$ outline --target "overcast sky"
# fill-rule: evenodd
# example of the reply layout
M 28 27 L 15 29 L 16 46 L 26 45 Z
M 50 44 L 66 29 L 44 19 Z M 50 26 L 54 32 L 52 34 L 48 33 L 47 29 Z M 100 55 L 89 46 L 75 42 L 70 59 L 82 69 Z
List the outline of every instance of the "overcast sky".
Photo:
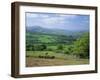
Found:
M 73 14 L 75 15 L 69 14 L 65 14 L 51 13 L 36 13 L 32 12 L 34 13 L 26 13 L 26 17 L 25 15 L 26 19 L 26 26 L 29 27 L 39 26 L 45 28 L 59 29 L 74 30 L 89 30 L 89 15 L 79 15 Z

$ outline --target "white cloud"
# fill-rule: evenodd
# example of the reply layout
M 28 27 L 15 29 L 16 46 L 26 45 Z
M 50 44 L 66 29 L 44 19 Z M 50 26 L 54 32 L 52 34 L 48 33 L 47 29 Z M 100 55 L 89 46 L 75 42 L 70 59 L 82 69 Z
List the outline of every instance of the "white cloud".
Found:
M 63 14 L 58 16 L 63 17 L 65 17 L 69 19 L 72 19 L 77 17 L 77 15 L 73 15 L 71 14 L 67 15 Z
M 44 14 L 46 15 L 43 14 L 41 15 L 42 14 L 38 15 L 42 18 L 49 18 L 49 15 Z
M 46 18 L 41 21 L 47 24 L 56 24 L 61 22 L 64 21 L 65 18 L 61 17 L 49 17 L 51 18 Z
M 49 18 L 51 16 L 44 14 L 32 13 L 27 13 L 26 17 L 27 16 L 29 18 Z
M 62 25 L 69 22 L 70 21 L 66 21 L 64 17 L 56 17 L 58 16 L 54 17 L 50 17 L 49 15 L 49 18 L 43 18 L 41 22 L 41 24 L 44 24 L 43 28 L 44 27 L 49 28 L 54 28 L 54 25 L 56 28 L 56 25 Z
M 27 12 L 27 17 L 30 18 L 40 17 L 39 16 L 38 14 L 28 13 Z
M 45 15 L 45 17 L 43 17 L 42 22 L 43 24 L 48 25 L 63 24 L 66 24 L 64 23 L 68 24 L 69 23 L 69 19 L 73 19 L 77 17 L 77 15 L 62 15 L 64 14 L 60 15 L 52 16 Z M 43 16 L 42 14 L 41 16 Z

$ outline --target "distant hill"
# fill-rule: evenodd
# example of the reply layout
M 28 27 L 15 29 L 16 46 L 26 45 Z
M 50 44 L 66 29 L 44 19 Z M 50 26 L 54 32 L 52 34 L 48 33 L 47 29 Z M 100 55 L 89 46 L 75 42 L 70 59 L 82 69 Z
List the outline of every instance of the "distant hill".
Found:
M 74 36 L 79 36 L 86 32 L 89 32 L 87 31 L 82 30 L 84 31 L 81 30 L 81 31 L 76 30 L 78 31 L 72 31 L 61 29 L 52 29 L 44 28 L 40 26 L 28 26 L 30 27 L 26 27 L 26 32 L 37 33 L 41 34 L 39 33 L 44 34 L 50 34 L 57 35 L 61 35 Z

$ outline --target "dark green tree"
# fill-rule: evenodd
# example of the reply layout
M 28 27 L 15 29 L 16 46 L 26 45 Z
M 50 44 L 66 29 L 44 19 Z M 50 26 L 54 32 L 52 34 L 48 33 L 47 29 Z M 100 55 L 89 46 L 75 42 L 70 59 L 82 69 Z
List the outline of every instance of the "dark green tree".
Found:
M 36 44 L 32 46 L 32 50 L 35 51 L 42 51 L 47 49 L 47 46 L 44 44 Z
M 26 47 L 26 51 L 32 51 L 32 47 L 33 49 L 32 45 L 27 44 Z
M 59 50 L 63 50 L 64 46 L 63 48 L 63 45 L 58 45 L 57 49 Z
M 41 49 L 42 51 L 47 49 L 47 46 L 44 44 L 40 45 L 41 47 Z

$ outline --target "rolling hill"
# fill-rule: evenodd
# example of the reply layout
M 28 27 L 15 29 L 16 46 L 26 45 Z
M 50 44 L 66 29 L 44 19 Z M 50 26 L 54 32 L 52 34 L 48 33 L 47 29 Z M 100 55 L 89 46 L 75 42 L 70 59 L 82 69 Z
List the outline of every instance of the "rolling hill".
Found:
M 33 27 L 29 26 L 31 27 L 26 27 L 26 43 L 31 45 L 32 44 L 39 43 L 52 44 L 50 43 L 54 44 L 61 43 L 65 44 L 63 43 L 70 44 L 78 38 L 87 31 L 73 31 L 58 29 L 51 29 L 45 28 L 38 26 L 31 26 Z

